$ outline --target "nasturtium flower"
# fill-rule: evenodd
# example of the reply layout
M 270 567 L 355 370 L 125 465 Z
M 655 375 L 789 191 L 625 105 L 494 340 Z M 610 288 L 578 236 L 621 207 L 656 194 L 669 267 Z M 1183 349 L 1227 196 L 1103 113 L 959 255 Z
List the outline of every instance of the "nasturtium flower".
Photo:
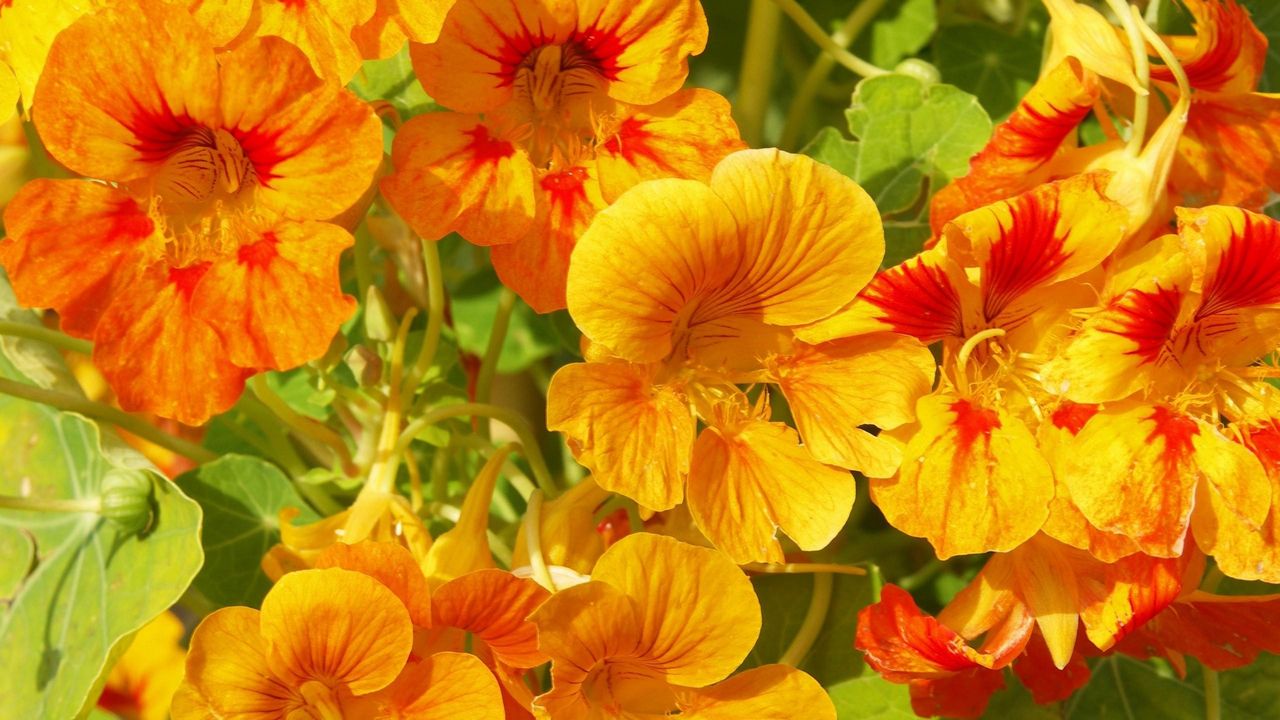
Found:
M 1087 319 L 1043 374 L 1046 388 L 1073 402 L 1103 404 L 1065 445 L 1060 474 L 1073 502 L 1094 529 L 1130 538 L 1144 553 L 1171 558 L 1187 552 L 1187 534 L 1231 576 L 1279 579 L 1273 533 L 1260 531 L 1271 522 L 1273 486 L 1264 463 L 1273 464 L 1266 438 L 1276 407 L 1273 388 L 1258 376 L 1271 371 L 1253 364 L 1270 356 L 1280 342 L 1280 285 L 1273 270 L 1280 265 L 1280 222 L 1241 209 L 1216 206 L 1178 212 L 1179 234 L 1154 241 L 1120 270 L 1125 280 Z
M 56 39 L 35 97 L 35 125 L 50 154 L 69 169 L 92 180 L 36 180 L 25 186 L 4 211 L 8 238 L 0 243 L 0 258 L 23 305 L 56 308 L 66 333 L 95 341 L 94 357 L 126 410 L 144 410 L 195 425 L 235 403 L 248 376 L 266 369 L 286 369 L 323 355 L 335 330 L 355 307 L 338 286 L 338 255 L 353 242 L 347 230 L 321 221 L 340 214 L 363 196 L 381 159 L 381 126 L 371 109 L 343 88 L 319 80 L 299 50 L 276 38 L 259 39 L 216 57 L 205 30 L 182 8 L 157 0 L 149 0 L 84 16 Z
M 540 313 L 563 308 L 570 252 L 597 212 L 633 184 L 648 178 L 683 177 L 705 180 L 721 157 L 742 147 L 726 100 L 709 90 L 679 90 L 687 74 L 687 57 L 702 51 L 708 34 L 705 17 L 698 0 L 649 0 L 624 6 L 599 0 L 519 0 L 499 6 L 480 0 L 460 0 L 448 15 L 436 43 L 410 45 L 414 67 L 427 93 L 452 112 L 425 114 L 412 119 L 397 134 L 393 150 L 394 173 L 381 183 L 385 196 L 421 237 L 434 240 L 455 231 L 474 244 L 492 246 L 491 259 L 500 278 Z
M 37 84 L 54 38 L 79 17 L 96 6 L 95 0 L 7 0 L 0 3 L 0 124 L 13 117 L 20 101 L 25 115 L 29 117 Z
M 1034 438 L 1052 397 L 1038 386 L 1037 372 L 1049 349 L 1060 342 L 1073 310 L 1094 305 L 1093 272 L 1125 236 L 1127 213 L 1104 196 L 1106 176 L 1084 175 L 1040 186 L 1026 193 L 965 213 L 945 226 L 940 244 L 878 275 L 850 307 L 803 330 L 803 338 L 818 340 L 871 331 L 894 331 L 942 346 L 941 381 L 937 390 L 919 400 L 916 423 L 890 432 L 905 444 L 901 468 L 895 476 L 872 476 L 871 495 L 892 525 L 909 534 L 927 538 L 941 557 L 1015 548 L 1040 530 L 1054 494 L 1054 476 Z
M 407 40 L 419 43 L 433 43 L 438 37 L 445 18 L 452 7 L 454 0 L 378 0 L 372 17 L 352 30 L 351 35 L 364 59 L 376 59 L 389 57 L 399 52 Z
M 709 548 L 694 547 L 666 537 L 643 533 L 628 536 L 603 553 L 588 582 L 556 593 L 530 616 L 538 628 L 538 646 L 552 658 L 552 689 L 537 698 L 536 704 L 549 720 L 585 720 L 592 718 L 664 717 L 678 712 L 681 718 L 713 720 L 748 717 L 763 720 L 835 718 L 834 706 L 821 687 L 805 673 L 786 666 L 766 665 L 730 677 L 754 646 L 761 624 L 760 606 L 748 578 L 728 558 Z
M 796 328 L 827 317 L 852 301 L 876 270 L 885 246 L 875 205 L 857 184 L 806 157 L 765 150 L 734 153 L 718 165 L 708 184 L 692 180 L 659 180 L 638 184 L 597 217 L 576 248 L 568 285 L 569 310 L 590 343 L 587 362 L 563 366 L 552 379 L 548 395 L 548 427 L 562 432 L 601 488 L 628 496 L 650 510 L 669 510 L 686 498 L 701 533 L 739 562 L 783 560 L 779 529 L 807 551 L 823 548 L 843 526 L 855 496 L 851 469 L 880 477 L 892 475 L 901 457 L 897 446 L 858 427 L 864 423 L 890 429 L 911 421 L 911 404 L 931 386 L 933 358 L 917 341 L 889 330 L 808 343 L 797 338 Z M 776 385 L 788 401 L 796 427 L 772 419 L 767 388 L 753 397 L 738 386 Z
M 185 653 L 180 642 L 185 632 L 182 622 L 172 613 L 166 611 L 144 626 L 133 638 L 128 648 L 109 673 L 97 706 L 121 717 L 139 720 L 164 720 L 169 717 L 170 704 L 182 680 Z
M 564 568 L 582 575 L 588 574 L 607 546 L 606 538 L 600 529 L 601 522 L 596 519 L 596 511 L 610 495 L 589 476 L 555 499 L 543 504 L 538 524 L 540 549 L 545 563 L 550 567 Z M 522 522 L 513 549 L 512 568 L 520 568 L 529 565 L 528 533 Z

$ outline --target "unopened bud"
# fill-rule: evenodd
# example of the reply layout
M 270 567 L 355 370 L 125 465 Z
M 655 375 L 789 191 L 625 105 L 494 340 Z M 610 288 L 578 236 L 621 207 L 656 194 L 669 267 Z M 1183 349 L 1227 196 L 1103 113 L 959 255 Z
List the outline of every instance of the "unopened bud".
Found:
M 132 535 L 145 531 L 152 523 L 154 482 L 151 474 L 138 470 L 131 470 L 116 468 L 106 472 L 101 489 L 99 514 L 118 526 L 125 535 Z
M 389 342 L 395 337 L 397 326 L 395 319 L 385 299 L 377 286 L 370 285 L 367 292 L 364 313 L 365 334 L 370 338 L 382 342 Z
M 381 379 L 383 367 L 382 359 L 377 353 L 365 346 L 358 345 L 350 349 L 346 354 L 343 361 L 353 375 L 360 387 L 371 387 L 377 385 Z

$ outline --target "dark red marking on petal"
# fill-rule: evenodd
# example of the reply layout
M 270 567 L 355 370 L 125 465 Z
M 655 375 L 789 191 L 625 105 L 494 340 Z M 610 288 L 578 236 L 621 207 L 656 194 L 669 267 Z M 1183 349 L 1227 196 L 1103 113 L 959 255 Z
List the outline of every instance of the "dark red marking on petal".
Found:
M 1113 302 L 1111 308 L 1121 316 L 1117 327 L 1100 329 L 1104 332 L 1119 335 L 1133 341 L 1137 346 L 1125 354 L 1140 356 L 1144 362 L 1156 363 L 1170 342 L 1181 306 L 1182 292 L 1175 288 L 1163 288 L 1157 285 L 1155 292 L 1136 289 L 1129 291 Z
M 278 255 L 277 245 L 279 240 L 273 232 L 266 232 L 259 241 L 241 247 L 238 252 L 238 258 L 241 263 L 256 268 L 266 268 Z
M 964 335 L 959 297 L 946 274 L 940 267 L 926 264 L 921 258 L 915 258 L 878 274 L 864 292 L 865 299 L 884 313 L 883 321 L 888 324 L 897 332 L 915 337 L 928 344 L 946 337 L 958 337 Z
M 584 186 L 589 177 L 588 171 L 581 167 L 572 167 L 560 172 L 550 173 L 543 177 L 540 183 L 541 187 L 547 192 L 554 210 L 566 216 L 572 216 L 574 210 L 578 203 L 587 201 L 586 193 Z
M 957 456 L 963 456 L 969 453 L 974 443 L 981 437 L 988 442 L 992 431 L 1002 426 L 997 413 L 990 409 L 974 405 L 966 400 L 958 400 L 950 404 L 949 410 L 956 416 L 952 424 L 956 432 Z
M 1211 0 L 1200 5 L 1202 11 L 1195 20 L 1195 30 L 1199 40 L 1196 47 L 1198 53 L 1203 46 L 1204 52 L 1181 63 L 1191 86 L 1198 90 L 1219 91 L 1233 79 L 1232 69 L 1236 61 L 1247 48 L 1247 42 L 1254 47 L 1266 48 L 1267 39 L 1252 22 L 1248 12 L 1233 0 Z M 1177 79 L 1167 66 L 1153 65 L 1150 70 L 1151 79 L 1172 83 Z
M 1164 406 L 1156 406 L 1146 419 L 1156 425 L 1146 439 L 1148 445 L 1162 439 L 1164 443 L 1162 459 L 1167 468 L 1173 469 L 1190 458 L 1194 451 L 1193 438 L 1201 432 L 1195 422 L 1190 418 Z
M 134 140 L 131 146 L 148 162 L 160 162 L 164 160 L 194 132 L 201 130 L 201 126 L 187 113 L 176 113 L 168 104 L 168 100 L 162 97 L 160 109 L 143 108 L 137 101 L 133 99 L 134 106 L 125 118 L 115 118 L 133 134 Z
M 1258 458 L 1270 475 L 1280 474 L 1280 427 L 1275 419 L 1261 426 L 1247 429 L 1243 433 L 1244 444 Z M 1274 510 L 1280 511 L 1280 507 Z
M 481 123 L 469 130 L 463 132 L 472 139 L 467 146 L 467 151 L 471 154 L 473 164 L 478 165 L 497 161 L 514 155 L 515 149 L 512 143 L 492 136 L 486 126 Z
M 285 129 L 283 128 L 273 131 L 266 131 L 259 127 L 245 130 L 235 129 L 228 130 L 239 144 L 252 165 L 258 182 L 267 187 L 273 181 L 281 176 L 274 171 L 278 165 L 293 156 L 280 147 L 279 140 Z
M 123 692 L 108 685 L 104 687 L 97 703 L 98 707 L 123 717 L 136 717 L 142 707 L 141 692 L 129 693 Z M 0 8 L 5 7 L 4 0 L 0 0 Z
M 151 235 L 155 229 L 155 223 L 146 215 L 144 210 L 132 199 L 124 199 L 119 201 L 111 217 L 111 225 L 107 232 L 108 239 L 142 239 Z
M 1013 302 L 1048 279 L 1063 266 L 1071 254 L 1064 251 L 1065 239 L 1059 236 L 1057 226 L 1059 211 L 1056 194 L 1029 192 L 1008 201 L 1012 217 L 1012 226 L 1000 226 L 1000 239 L 992 244 L 988 258 L 982 269 L 983 310 L 985 319 L 989 322 L 993 321 Z
M 1280 223 L 1246 213 L 1243 232 L 1232 237 L 1221 256 L 1212 276 L 1206 279 L 1202 302 L 1195 314 L 1195 322 L 1216 314 L 1238 309 L 1280 303 Z
M 175 285 L 178 291 L 185 297 L 190 298 L 198 284 L 211 267 L 211 263 L 205 262 L 179 268 L 171 268 L 169 272 L 169 283 Z
M 600 145 L 601 150 L 615 156 L 620 156 L 627 162 L 635 166 L 637 159 L 643 158 L 668 171 L 674 171 L 650 145 L 648 141 L 656 136 L 645 128 L 650 121 L 635 117 L 628 117 L 620 125 L 617 130 Z
M 1095 404 L 1084 404 L 1069 402 L 1065 402 L 1052 413 L 1051 420 L 1055 427 L 1066 430 L 1072 435 L 1078 435 L 1089 420 L 1097 414 L 1099 406 Z

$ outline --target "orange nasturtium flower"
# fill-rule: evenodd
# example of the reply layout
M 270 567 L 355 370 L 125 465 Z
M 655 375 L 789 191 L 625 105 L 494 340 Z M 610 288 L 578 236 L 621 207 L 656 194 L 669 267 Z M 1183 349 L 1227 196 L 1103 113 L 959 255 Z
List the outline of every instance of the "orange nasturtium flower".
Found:
M 491 259 L 499 277 L 540 313 L 565 307 L 565 285 L 570 253 L 595 214 L 631 186 L 644 179 L 670 177 L 706 179 L 719 159 L 742 146 L 725 100 L 709 90 L 679 90 L 687 74 L 687 57 L 704 49 L 708 28 L 699 0 L 643 0 L 621 3 L 598 0 L 514 0 L 497 4 L 483 0 L 460 0 L 449 14 L 435 44 L 411 44 L 413 65 L 427 93 L 452 112 L 423 114 L 411 120 L 397 133 L 393 150 L 395 172 L 380 185 L 386 197 L 418 234 L 432 241 L 455 231 L 474 244 L 492 246 Z
M 871 477 L 871 494 L 889 522 L 904 532 L 928 539 L 940 557 L 1015 548 L 1040 530 L 1055 492 L 1053 474 L 1036 441 L 1036 429 L 1045 418 L 1052 396 L 1040 388 L 1036 372 L 1060 339 L 1073 310 L 1096 303 L 1091 274 L 1125 236 L 1126 210 L 1104 197 L 1105 176 L 1085 175 L 1039 186 L 1029 192 L 963 214 L 945 226 L 940 244 L 916 257 L 879 274 L 850 308 L 804 330 L 806 339 L 821 340 L 870 330 L 897 331 L 943 347 L 940 387 L 918 401 L 918 423 L 890 432 L 904 443 L 902 469 L 894 476 Z
M 1201 550 L 1215 557 L 1225 574 L 1246 579 L 1280 580 L 1272 499 L 1277 490 L 1267 473 L 1276 463 L 1269 430 L 1276 418 L 1275 390 L 1262 379 L 1275 368 L 1254 366 L 1280 345 L 1280 222 L 1238 208 L 1214 207 L 1178 211 L 1178 235 L 1162 238 L 1141 249 L 1124 270 L 1131 279 L 1090 316 L 1044 373 L 1046 387 L 1072 401 L 1104 404 L 1067 443 L 1061 468 L 1065 485 L 1084 519 L 1098 530 L 1127 537 L 1148 554 L 1171 558 L 1185 553 L 1188 530 Z
M 432 591 L 413 557 L 402 547 L 389 543 L 364 542 L 355 545 L 337 544 L 320 555 L 315 568 L 288 573 L 278 580 L 258 611 L 241 607 L 223 608 L 205 619 L 192 638 L 184 684 L 174 704 L 174 720 L 259 712 L 282 718 L 298 710 L 320 718 L 503 718 L 503 698 L 497 678 L 519 690 L 519 673 L 547 661 L 536 645 L 536 628 L 524 618 L 549 595 L 534 583 L 494 569 L 471 573 Z M 481 658 L 462 654 L 466 633 L 474 634 L 473 649 Z
M 185 631 L 182 623 L 173 613 L 165 612 L 146 625 L 134 636 L 128 649 L 111 670 L 96 705 L 121 717 L 136 720 L 166 720 L 173 697 L 182 681 L 185 652 L 180 643 Z
M 586 720 L 590 718 L 666 717 L 678 711 L 680 719 L 834 720 L 834 707 L 820 686 L 804 672 L 781 665 L 762 666 L 730 677 L 756 642 L 761 622 L 760 606 L 747 576 L 721 553 L 657 535 L 643 533 L 627 536 L 607 550 L 597 563 L 589 582 L 557 592 L 530 616 L 538 628 L 538 644 L 551 658 L 552 689 L 535 700 L 549 720 Z
M 885 249 L 875 204 L 857 184 L 806 157 L 768 150 L 733 153 L 716 167 L 709 183 L 674 178 L 641 183 L 598 216 L 575 250 L 568 286 L 569 311 L 590 342 L 587 362 L 564 366 L 553 378 L 548 394 L 548 426 L 565 434 L 579 461 L 591 469 L 600 487 L 630 497 L 649 510 L 669 510 L 687 497 L 693 518 L 704 535 L 738 562 L 783 560 L 779 529 L 805 550 L 822 549 L 843 526 L 855 496 L 851 468 L 878 477 L 892 476 L 902 456 L 898 447 L 859 428 L 863 423 L 891 429 L 911 420 L 911 404 L 931 387 L 934 360 L 917 340 L 885 330 L 811 344 L 798 339 L 796 328 L 829 316 L 852 301 L 875 272 Z M 796 427 L 772 420 L 767 388 L 753 398 L 738 386 L 777 385 L 789 403 Z
M 156 0 L 145 0 L 84 17 L 57 37 L 35 97 L 35 124 L 49 152 L 66 167 L 93 180 L 37 180 L 27 184 L 4 211 L 8 238 L 0 243 L 0 259 L 22 304 L 57 309 L 66 333 L 94 341 L 94 357 L 126 410 L 142 410 L 195 425 L 235 404 L 247 377 L 262 370 L 289 368 L 320 356 L 355 303 L 340 292 L 337 256 L 353 242 L 346 229 L 323 222 L 352 206 L 368 188 L 381 157 L 381 127 L 375 115 L 351 93 L 317 79 L 301 52 L 279 39 L 265 38 L 216 57 L 203 29 L 184 9 Z

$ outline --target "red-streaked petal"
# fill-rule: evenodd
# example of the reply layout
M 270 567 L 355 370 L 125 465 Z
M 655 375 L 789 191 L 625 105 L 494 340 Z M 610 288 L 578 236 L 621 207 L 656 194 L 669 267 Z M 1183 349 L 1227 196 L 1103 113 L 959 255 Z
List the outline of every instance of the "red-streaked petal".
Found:
M 1280 596 L 1222 596 L 1196 591 L 1174 603 L 1120 645 L 1120 651 L 1140 657 L 1191 655 L 1213 670 L 1227 670 L 1251 664 L 1261 652 L 1280 653 L 1280 624 L 1276 620 L 1280 607 Z
M 1261 212 L 1271 190 L 1280 189 L 1280 167 L 1275 160 L 1277 140 L 1280 136 L 1280 97 L 1271 94 L 1253 93 L 1232 96 L 1198 91 L 1194 96 L 1184 132 L 1178 142 L 1169 184 L 1182 199 L 1181 205 L 1196 207 L 1215 203 L 1240 206 Z
M 392 156 L 395 171 L 381 181 L 381 187 L 388 200 L 422 238 L 435 240 L 455 231 L 474 244 L 489 245 L 512 243 L 525 236 L 535 216 L 534 171 L 525 152 L 499 136 L 477 116 L 452 113 L 428 113 L 414 118 L 404 125 L 396 135 Z
M 1047 179 L 1047 164 L 1055 157 L 1066 141 L 1074 136 L 1078 126 L 1091 111 L 1101 94 L 1101 86 L 1097 78 L 1076 60 L 1067 59 L 1041 78 L 1026 95 L 1009 119 L 997 126 L 987 146 L 971 160 L 969 174 L 953 182 L 935 195 L 931 203 L 930 222 L 935 236 L 939 236 L 946 223 L 965 212 L 1014 195 Z
M 1254 24 L 1248 11 L 1233 0 L 1183 0 L 1195 19 L 1195 37 L 1175 37 L 1167 39 L 1193 88 L 1204 91 L 1240 94 L 1254 92 L 1266 61 L 1268 39 Z M 1176 81 L 1172 71 L 1163 65 L 1152 65 L 1150 73 L 1152 79 L 1171 83 Z

